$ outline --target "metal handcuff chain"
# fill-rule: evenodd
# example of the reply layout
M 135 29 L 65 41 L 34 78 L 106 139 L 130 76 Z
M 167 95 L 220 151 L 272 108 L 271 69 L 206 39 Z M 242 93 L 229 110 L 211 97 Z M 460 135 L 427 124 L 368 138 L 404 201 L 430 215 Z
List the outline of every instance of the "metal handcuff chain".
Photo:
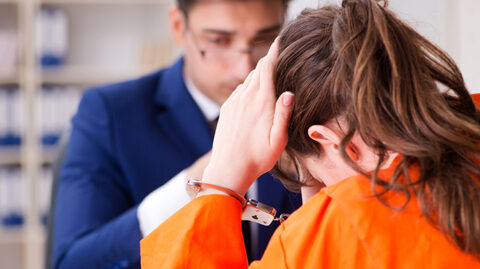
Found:
M 278 221 L 282 223 L 288 218 L 290 214 L 286 213 L 279 214 L 279 217 L 275 217 L 277 212 L 275 208 L 257 201 L 253 199 L 246 199 L 232 190 L 215 184 L 203 182 L 199 180 L 193 179 L 189 179 L 187 183 L 187 189 L 190 192 L 194 192 L 195 195 L 203 189 L 208 188 L 215 189 L 223 192 L 229 196 L 233 197 L 241 203 L 243 209 L 242 218 L 240 219 L 258 223 L 265 226 L 269 226 L 273 221 Z

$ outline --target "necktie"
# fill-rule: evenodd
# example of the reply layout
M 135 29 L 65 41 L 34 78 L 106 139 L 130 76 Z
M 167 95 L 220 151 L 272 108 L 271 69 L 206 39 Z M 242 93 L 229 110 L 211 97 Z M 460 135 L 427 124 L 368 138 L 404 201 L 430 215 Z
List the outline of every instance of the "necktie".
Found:
M 214 120 L 210 121 L 208 121 L 208 124 L 210 129 L 213 135 L 215 132 L 218 121 L 218 117 L 219 119 L 218 115 Z

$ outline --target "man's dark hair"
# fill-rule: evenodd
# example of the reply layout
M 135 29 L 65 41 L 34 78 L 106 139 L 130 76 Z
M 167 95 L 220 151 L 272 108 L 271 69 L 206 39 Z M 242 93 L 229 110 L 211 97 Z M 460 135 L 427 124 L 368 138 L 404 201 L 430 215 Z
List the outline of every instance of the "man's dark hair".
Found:
M 194 5 L 195 4 L 199 2 L 218 1 L 218 2 L 223 1 L 253 1 L 251 0 L 176 0 L 178 8 L 183 12 L 186 17 Z M 276 1 L 281 1 L 285 6 L 291 1 L 289 0 L 278 0 Z M 263 1 L 275 1 L 273 0 L 260 0 Z

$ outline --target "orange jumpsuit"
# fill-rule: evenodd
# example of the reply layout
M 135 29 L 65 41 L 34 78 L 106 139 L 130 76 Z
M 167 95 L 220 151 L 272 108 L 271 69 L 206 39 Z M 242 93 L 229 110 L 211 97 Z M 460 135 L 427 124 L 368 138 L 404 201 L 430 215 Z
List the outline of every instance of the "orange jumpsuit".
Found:
M 241 230 L 241 218 L 242 210 L 238 201 L 231 197 L 222 195 L 210 195 L 197 198 L 188 204 L 141 241 L 141 264 L 143 269 L 160 268 L 304 268 L 455 268 L 480 268 L 480 261 L 460 251 L 421 216 L 417 201 L 413 195 L 404 211 L 394 211 L 381 204 L 377 198 L 371 197 L 372 191 L 369 180 L 362 176 L 355 176 L 323 189 L 295 212 L 276 230 L 261 260 L 248 265 Z M 384 198 L 389 204 L 400 206 L 404 201 L 404 196 L 390 192 Z M 388 169 L 381 171 L 380 177 L 388 179 L 399 160 L 398 157 Z M 476 104 L 480 104 L 480 95 L 473 95 Z M 414 179 L 417 173 L 413 170 L 409 173 Z
M 460 251 L 435 229 L 421 216 L 416 200 L 413 196 L 404 211 L 395 211 L 386 207 L 373 197 L 368 197 L 373 193 L 368 179 L 362 176 L 355 176 L 323 189 L 289 217 L 275 232 L 261 260 L 251 263 L 250 268 L 459 268 L 480 268 L 480 261 Z M 241 219 L 242 210 L 239 202 L 232 197 L 221 195 L 207 195 L 195 199 L 162 224 L 153 232 L 141 241 L 141 263 L 143 269 L 158 268 L 247 268 L 248 266 L 241 230 Z M 400 206 L 404 200 L 404 196 L 390 192 L 384 198 L 392 205 Z M 395 160 L 389 169 L 381 171 L 381 177 L 387 178 L 399 160 Z M 411 176 L 415 178 L 415 171 L 411 171 Z

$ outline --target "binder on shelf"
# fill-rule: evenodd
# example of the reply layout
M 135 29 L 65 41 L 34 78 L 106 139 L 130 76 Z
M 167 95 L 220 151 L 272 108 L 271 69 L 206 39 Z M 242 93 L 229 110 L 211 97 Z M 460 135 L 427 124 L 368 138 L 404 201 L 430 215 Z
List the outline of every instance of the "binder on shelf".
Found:
M 41 66 L 45 68 L 57 67 L 64 64 L 68 49 L 68 23 L 66 14 L 62 9 L 50 7 L 42 7 L 36 17 L 37 39 L 37 52 L 39 60 Z
M 81 94 L 81 89 L 71 86 L 44 86 L 41 92 L 37 97 L 37 115 L 39 115 L 38 126 L 37 126 L 41 134 L 40 142 L 45 147 L 50 147 L 56 145 L 63 130 L 68 127 L 70 121 L 77 109 Z
M 37 193 L 40 217 L 40 221 L 43 225 L 47 226 L 47 222 L 49 213 L 51 198 L 51 193 L 53 178 L 53 174 L 51 166 L 43 166 L 39 177 L 38 184 Z
M 23 130 L 23 125 L 22 121 L 23 117 L 23 103 L 22 92 L 15 87 L 0 87 L 0 147 L 4 147 L 19 146 L 21 143 L 21 137 Z
M 1 223 L 3 227 L 15 227 L 22 226 L 24 218 L 23 203 L 24 199 L 23 190 L 23 186 L 24 182 L 20 166 L 2 166 L 0 169 L 0 213 Z

